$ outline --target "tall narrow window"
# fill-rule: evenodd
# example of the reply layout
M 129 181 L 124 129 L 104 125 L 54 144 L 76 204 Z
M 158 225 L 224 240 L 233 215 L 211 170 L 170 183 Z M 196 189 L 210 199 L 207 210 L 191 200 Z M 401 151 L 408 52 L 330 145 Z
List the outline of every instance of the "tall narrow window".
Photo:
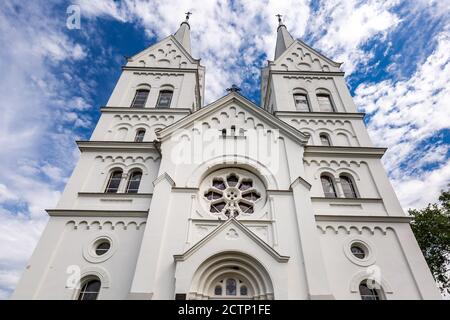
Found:
M 143 108 L 145 105 L 149 94 L 149 90 L 147 89 L 138 89 L 136 92 L 133 102 L 131 107 L 136 108 Z
M 160 91 L 157 104 L 157 108 L 169 108 L 170 106 L 173 94 L 173 92 L 169 90 L 163 90 L 161 91 Z
M 96 300 L 100 291 L 101 283 L 99 279 L 95 278 L 90 280 L 86 281 L 82 284 L 80 292 L 78 296 L 78 300 Z
M 107 186 L 105 192 L 108 193 L 117 193 L 121 181 L 122 175 L 122 170 L 116 170 L 112 172 L 109 178 Z
M 331 146 L 331 142 L 329 136 L 327 134 L 323 134 L 323 133 L 319 135 L 321 143 L 324 146 Z
M 326 94 L 317 94 L 317 98 L 319 105 L 320 111 L 325 112 L 333 112 L 334 110 L 331 100 L 330 95 Z
M 340 180 L 344 194 L 345 198 L 357 198 L 357 194 L 355 186 L 352 179 L 349 177 L 345 175 L 341 175 L 340 178 Z
M 309 112 L 310 110 L 308 99 L 306 94 L 294 94 L 294 99 L 296 108 L 298 111 Z
M 222 295 L 222 286 L 218 285 L 217 285 L 214 290 L 214 294 L 219 296 Z
M 237 292 L 237 284 L 235 279 L 227 279 L 226 282 L 226 295 L 230 295 L 235 296 Z
M 336 191 L 332 178 L 327 175 L 322 175 L 321 177 L 321 181 L 325 197 L 327 197 L 336 198 L 337 196 Z
M 367 283 L 367 281 L 364 281 L 360 283 L 359 288 L 360 295 L 362 300 L 381 300 L 382 298 L 380 295 L 379 291 L 374 288 L 370 288 Z
M 130 176 L 127 186 L 126 193 L 138 193 L 138 191 L 142 176 L 142 172 L 137 170 L 138 171 L 133 171 Z
M 146 130 L 144 129 L 140 129 L 136 131 L 135 142 L 143 142 L 143 141 L 145 134 Z

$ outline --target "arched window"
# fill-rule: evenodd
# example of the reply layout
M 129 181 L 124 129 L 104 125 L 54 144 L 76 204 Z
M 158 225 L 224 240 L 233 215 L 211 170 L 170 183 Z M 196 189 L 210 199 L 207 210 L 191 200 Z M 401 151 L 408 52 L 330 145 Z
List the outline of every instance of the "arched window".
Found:
M 297 93 L 293 95 L 296 108 L 298 111 L 309 112 L 310 110 L 310 108 L 308 98 L 306 94 L 302 93 Z
M 246 286 L 244 285 L 243 284 L 240 288 L 240 295 L 242 296 L 246 296 L 248 294 L 248 290 Z
M 82 281 L 82 283 L 78 297 L 78 300 L 96 300 L 100 291 L 101 286 L 101 282 L 98 278 L 94 277 L 96 278 L 90 278 L 86 280 Z
M 347 198 L 356 198 L 358 197 L 355 185 L 352 178 L 346 175 L 340 175 L 340 180 L 342 188 L 344 193 L 344 197 Z
M 126 190 L 126 193 L 138 193 L 139 187 L 141 180 L 142 176 L 142 172 L 138 170 L 134 170 L 130 175 L 130 178 L 129 178 Z
M 325 133 L 322 133 L 319 135 L 321 143 L 323 146 L 331 146 L 331 141 L 329 135 Z
M 230 278 L 226 280 L 226 295 L 229 296 L 235 296 L 237 293 L 237 283 L 235 279 Z
M 320 111 L 325 112 L 333 112 L 335 111 L 332 103 L 330 95 L 326 93 L 319 93 L 317 94 L 317 98 L 319 105 L 319 107 Z
M 157 108 L 169 108 L 170 106 L 173 94 L 173 91 L 169 90 L 161 90 L 159 94 L 157 105 Z
M 232 125 L 230 130 L 230 134 L 231 136 L 235 136 L 236 131 L 236 127 L 233 125 Z
M 362 300 L 382 300 L 383 298 L 382 293 L 382 289 L 378 289 L 371 287 L 373 286 L 368 285 L 367 280 L 365 280 L 360 283 L 359 288 L 360 295 Z
M 138 142 L 143 142 L 143 141 L 145 134 L 146 130 L 144 129 L 138 129 L 136 132 L 135 140 L 133 141 Z
M 337 196 L 336 191 L 333 180 L 330 176 L 323 174 L 325 175 L 321 175 L 321 181 L 325 197 L 336 198 Z
M 143 108 L 145 105 L 149 94 L 149 90 L 147 89 L 138 89 L 133 100 L 133 102 L 131 106 L 133 108 Z
M 214 295 L 213 299 L 227 298 L 240 299 L 249 299 L 253 293 L 253 290 L 249 287 L 249 283 L 242 278 L 230 276 L 228 277 L 222 278 L 214 284 L 213 288 L 213 295 Z
M 122 176 L 122 170 L 118 169 L 116 170 L 114 170 L 110 175 L 107 186 L 105 192 L 108 193 L 117 193 L 119 188 Z
M 222 294 L 222 287 L 221 285 L 217 285 L 214 290 L 214 295 L 219 296 L 223 295 Z

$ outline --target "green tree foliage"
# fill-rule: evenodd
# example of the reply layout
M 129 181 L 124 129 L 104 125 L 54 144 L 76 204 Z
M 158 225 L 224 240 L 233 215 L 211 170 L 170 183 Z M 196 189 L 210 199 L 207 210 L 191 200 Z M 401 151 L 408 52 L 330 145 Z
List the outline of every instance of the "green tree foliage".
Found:
M 450 277 L 449 273 L 450 255 L 450 187 L 447 191 L 443 191 L 439 198 L 439 203 L 430 204 L 425 208 L 421 210 L 410 209 L 409 212 L 413 218 L 411 226 L 422 252 L 435 279 L 443 293 L 450 294 Z

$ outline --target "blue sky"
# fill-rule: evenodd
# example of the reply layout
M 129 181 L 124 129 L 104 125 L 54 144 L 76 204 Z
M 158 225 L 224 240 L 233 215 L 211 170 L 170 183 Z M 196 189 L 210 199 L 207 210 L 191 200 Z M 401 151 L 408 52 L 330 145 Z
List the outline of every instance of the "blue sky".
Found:
M 192 11 L 191 24 L 193 57 L 201 59 L 206 68 L 206 102 L 213 101 L 226 93 L 225 89 L 234 83 L 240 85 L 243 94 L 259 104 L 259 69 L 274 55 L 277 22 L 274 14 L 281 13 L 290 32 L 335 61 L 343 62 L 346 79 L 359 110 L 367 113 L 367 124 L 370 136 L 376 145 L 390 148 L 383 161 L 403 208 L 419 208 L 436 200 L 440 190 L 450 181 L 449 145 L 450 137 L 450 2 L 427 0 L 403 1 L 399 0 L 253 1 L 247 0 L 217 1 L 184 0 L 146 1 L 141 0 L 111 1 L 13 1 L 5 0 L 0 3 L 0 97 L 0 163 L 3 169 L 0 173 L 0 299 L 9 297 L 48 219 L 43 209 L 54 207 L 78 158 L 75 140 L 85 140 L 89 138 L 99 116 L 99 108 L 105 104 L 120 74 L 125 56 L 130 56 L 176 31 L 187 10 Z M 68 30 L 66 8 L 72 4 L 80 5 L 81 29 Z

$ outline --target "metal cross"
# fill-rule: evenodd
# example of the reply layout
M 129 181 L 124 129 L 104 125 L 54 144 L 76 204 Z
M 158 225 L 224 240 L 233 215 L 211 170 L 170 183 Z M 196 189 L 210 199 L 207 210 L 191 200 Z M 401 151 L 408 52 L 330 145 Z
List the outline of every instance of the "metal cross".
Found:
M 226 91 L 231 92 L 238 92 L 242 90 L 236 85 L 234 84 L 230 87 L 232 88 L 227 88 Z
M 186 20 L 189 20 L 189 16 L 193 14 L 192 13 L 188 11 L 189 12 L 184 13 L 186 14 Z
M 280 24 L 282 20 L 281 19 L 282 15 L 281 14 L 277 14 L 276 17 L 278 17 L 278 21 Z

